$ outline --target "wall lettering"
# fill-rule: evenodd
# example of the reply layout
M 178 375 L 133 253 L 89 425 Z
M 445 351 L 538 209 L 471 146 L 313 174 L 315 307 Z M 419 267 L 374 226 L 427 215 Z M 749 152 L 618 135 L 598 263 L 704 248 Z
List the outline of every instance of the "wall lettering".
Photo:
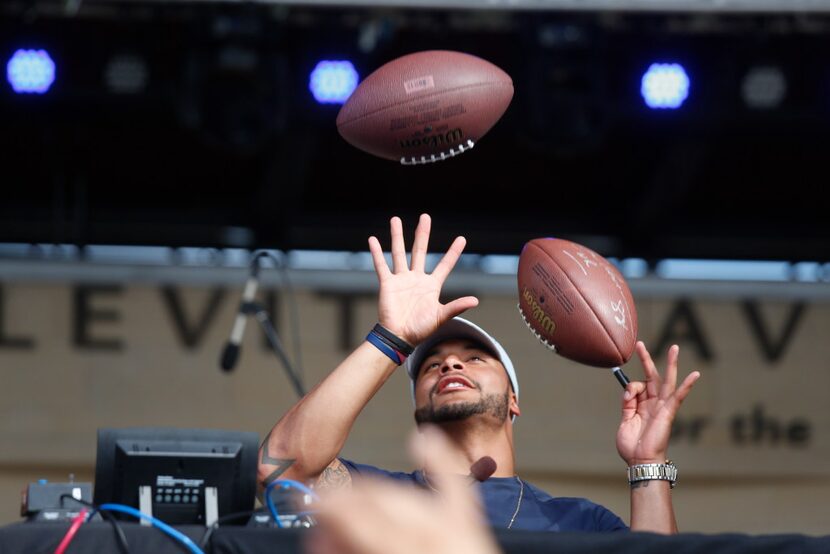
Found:
M 731 420 L 730 425 L 732 442 L 739 445 L 753 444 L 758 445 L 764 444 L 777 445 L 781 444 L 789 446 L 806 446 L 810 441 L 812 427 L 810 423 L 800 418 L 786 422 L 767 414 L 763 405 L 758 404 L 752 408 L 751 414 L 737 414 Z
M 0 349 L 31 350 L 35 348 L 35 342 L 33 338 L 18 335 L 14 336 L 10 335 L 6 327 L 5 296 L 5 291 L 4 287 L 0 282 Z
M 105 323 L 113 323 L 121 320 L 121 314 L 113 308 L 106 309 L 92 306 L 94 297 L 111 296 L 120 296 L 123 291 L 122 285 L 80 285 L 73 288 L 73 344 L 80 349 L 106 351 L 120 351 L 124 349 L 124 344 L 121 338 L 93 336 L 93 323 L 99 328 Z
M 355 348 L 357 344 L 353 338 L 354 330 L 354 307 L 356 302 L 361 300 L 370 299 L 374 300 L 377 295 L 373 293 L 338 292 L 329 291 L 320 291 L 316 293 L 318 297 L 336 302 L 338 313 L 337 317 L 338 341 L 338 348 L 343 352 L 349 352 Z M 369 329 L 365 330 L 368 334 Z
M 791 341 L 806 309 L 805 302 L 798 302 L 791 304 L 788 316 L 777 339 L 772 337 L 761 315 L 758 302 L 754 300 L 746 300 L 741 303 L 742 311 L 749 325 L 750 330 L 759 345 L 766 360 L 775 363 L 782 357 Z
M 222 287 L 214 287 L 209 293 L 207 302 L 197 314 L 193 323 L 189 322 L 177 287 L 170 285 L 161 287 L 161 294 L 164 304 L 172 319 L 176 333 L 183 345 L 190 350 L 196 349 L 216 316 L 226 295 L 226 289 Z
M 684 298 L 679 300 L 674 306 L 662 328 L 655 347 L 652 351 L 656 353 L 662 353 L 672 344 L 691 343 L 697 350 L 699 357 L 706 361 L 713 361 L 714 357 L 713 352 L 704 333 L 703 328 L 698 319 L 689 300 Z

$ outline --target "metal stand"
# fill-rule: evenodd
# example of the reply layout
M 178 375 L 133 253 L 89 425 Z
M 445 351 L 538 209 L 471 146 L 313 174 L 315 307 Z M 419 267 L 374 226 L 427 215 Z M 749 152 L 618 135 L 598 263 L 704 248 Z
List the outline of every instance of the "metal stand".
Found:
M 268 341 L 274 353 L 283 366 L 298 396 L 302 398 L 305 394 L 304 387 L 296 371 L 287 356 L 266 309 L 262 304 L 255 302 L 250 302 L 242 305 L 242 312 L 254 316 L 263 330 Z

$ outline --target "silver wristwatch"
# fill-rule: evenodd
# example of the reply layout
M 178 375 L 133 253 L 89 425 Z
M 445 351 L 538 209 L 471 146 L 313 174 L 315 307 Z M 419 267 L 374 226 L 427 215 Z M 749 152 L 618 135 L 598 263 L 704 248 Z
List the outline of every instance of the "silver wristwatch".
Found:
M 677 480 L 677 468 L 671 460 L 666 460 L 665 464 L 643 464 L 631 466 L 627 468 L 627 473 L 629 484 L 649 480 L 665 480 L 670 482 L 670 488 L 674 488 Z

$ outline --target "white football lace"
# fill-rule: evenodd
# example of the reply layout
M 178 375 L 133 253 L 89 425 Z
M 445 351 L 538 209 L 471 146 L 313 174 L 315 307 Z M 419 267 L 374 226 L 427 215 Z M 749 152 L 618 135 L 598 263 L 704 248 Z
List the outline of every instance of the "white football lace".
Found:
M 557 352 L 557 347 L 544 338 L 530 323 L 526 317 L 522 309 L 520 304 L 517 304 L 517 309 L 518 309 L 523 320 L 528 328 L 539 341 L 546 347 L 550 350 L 556 353 Z
M 429 156 L 413 157 L 409 158 L 403 157 L 399 160 L 402 165 L 419 165 L 438 162 L 454 157 L 470 150 L 476 145 L 472 140 L 468 139 L 465 144 L 458 145 L 457 149 L 451 148 L 448 153 L 443 151 L 439 155 L 433 154 Z

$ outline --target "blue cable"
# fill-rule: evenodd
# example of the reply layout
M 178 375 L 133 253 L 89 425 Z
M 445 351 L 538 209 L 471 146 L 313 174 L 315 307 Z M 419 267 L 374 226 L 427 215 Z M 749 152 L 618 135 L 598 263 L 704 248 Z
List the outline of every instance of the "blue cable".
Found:
M 287 488 L 294 488 L 312 497 L 313 499 L 318 500 L 319 498 L 315 492 L 300 482 L 288 479 L 282 479 L 271 482 L 266 488 L 264 494 L 267 506 L 278 528 L 283 528 L 282 524 L 279 519 L 279 515 L 272 498 L 271 492 L 277 485 L 281 485 Z
M 278 513 L 270 494 L 272 487 L 276 482 L 273 482 L 267 487 L 265 495 L 266 504 L 268 509 L 272 516 L 272 517 L 278 528 L 283 528 L 282 523 L 280 522 Z
M 193 554 L 204 554 L 204 552 L 187 536 L 160 520 L 154 517 L 144 513 L 132 507 L 125 505 L 110 503 L 97 506 L 97 510 L 113 511 L 126 513 L 140 519 L 144 519 L 149 521 L 158 529 L 184 544 Z M 94 510 L 89 516 L 93 516 Z

